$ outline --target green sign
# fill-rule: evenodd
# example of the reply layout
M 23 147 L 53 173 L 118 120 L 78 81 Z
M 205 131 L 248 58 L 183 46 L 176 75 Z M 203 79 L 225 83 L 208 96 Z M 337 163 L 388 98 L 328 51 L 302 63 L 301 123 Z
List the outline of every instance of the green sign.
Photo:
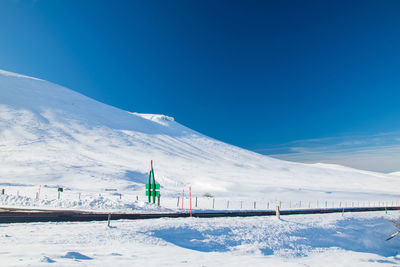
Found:
M 155 196 L 160 197 L 160 192 L 159 191 L 155 191 L 156 194 Z M 154 196 L 154 192 L 154 191 L 150 191 L 150 195 L 153 196 Z M 149 196 L 149 191 L 146 191 L 146 196 Z
M 155 181 L 154 172 L 152 163 L 152 159 L 151 162 L 151 169 L 149 173 L 149 179 L 147 184 L 146 185 L 146 196 L 148 196 L 148 202 L 151 202 L 151 197 L 153 197 L 153 203 L 155 203 L 155 199 L 156 197 L 160 197 L 160 192 L 158 191 L 156 191 L 160 189 L 160 184 L 157 184 Z
M 146 189 L 154 189 L 154 184 L 150 184 L 150 187 L 149 184 L 146 184 Z M 160 184 L 155 184 L 155 189 L 160 189 Z

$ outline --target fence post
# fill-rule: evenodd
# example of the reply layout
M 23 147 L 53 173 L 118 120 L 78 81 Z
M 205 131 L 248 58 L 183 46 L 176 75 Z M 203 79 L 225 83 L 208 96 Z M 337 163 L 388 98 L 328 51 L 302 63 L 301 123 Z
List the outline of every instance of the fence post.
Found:
M 183 188 L 182 195 L 182 210 L 183 212 L 184 202 L 184 190 Z
M 192 205 L 191 190 L 191 186 L 189 186 L 189 194 L 190 206 L 189 204 L 190 208 L 190 217 L 192 217 Z
M 276 216 L 279 221 L 280 218 L 280 210 L 279 206 L 276 206 Z
M 256 201 L 254 201 L 254 209 L 256 209 Z
M 195 206 L 197 209 L 198 198 L 196 197 L 195 202 Z
M 213 203 L 212 207 L 214 210 L 215 206 L 215 198 L 213 198 Z
M 108 214 L 108 228 L 110 225 L 111 214 Z

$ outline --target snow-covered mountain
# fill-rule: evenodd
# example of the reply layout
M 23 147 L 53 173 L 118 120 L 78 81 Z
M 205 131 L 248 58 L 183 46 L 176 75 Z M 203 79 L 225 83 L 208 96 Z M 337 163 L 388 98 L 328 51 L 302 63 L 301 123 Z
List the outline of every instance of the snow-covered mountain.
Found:
M 335 192 L 383 194 L 395 194 L 400 183 L 399 179 L 395 176 L 353 169 L 337 165 L 296 163 L 279 160 L 242 149 L 205 136 L 178 123 L 170 116 L 133 113 L 103 104 L 61 86 L 42 80 L 0 70 L 0 184 L 44 184 L 55 185 L 60 184 L 74 188 L 100 188 L 111 187 L 136 189 L 146 183 L 150 160 L 154 160 L 156 177 L 163 187 L 165 192 L 174 193 L 189 185 L 198 192 L 208 192 L 215 195 L 283 194 L 287 192 Z

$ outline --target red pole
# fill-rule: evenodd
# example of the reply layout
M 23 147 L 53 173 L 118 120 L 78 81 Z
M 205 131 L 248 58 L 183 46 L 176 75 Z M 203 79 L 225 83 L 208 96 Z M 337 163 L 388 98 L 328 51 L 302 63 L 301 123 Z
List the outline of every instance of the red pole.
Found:
M 39 199 L 41 188 L 41 184 L 38 191 L 37 199 Z
M 182 195 L 182 210 L 183 212 L 184 200 L 184 190 L 183 188 Z
M 191 193 L 191 187 L 189 187 L 189 191 L 190 201 L 190 217 L 192 217 L 192 208 Z

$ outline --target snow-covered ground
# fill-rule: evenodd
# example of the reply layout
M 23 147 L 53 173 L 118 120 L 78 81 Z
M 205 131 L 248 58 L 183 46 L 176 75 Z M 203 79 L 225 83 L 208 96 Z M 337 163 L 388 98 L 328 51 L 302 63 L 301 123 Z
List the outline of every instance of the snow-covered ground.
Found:
M 0 196 L 0 207 L 28 208 L 63 209 L 120 212 L 132 212 L 136 213 L 151 212 L 178 212 L 182 210 L 186 212 L 190 209 L 190 197 L 186 190 L 184 194 L 184 200 L 182 204 L 182 191 L 176 197 L 170 196 L 162 196 L 160 201 L 161 207 L 148 203 L 148 199 L 145 195 L 144 185 L 140 190 L 136 191 L 125 190 L 121 191 L 107 191 L 103 190 L 95 191 L 85 191 L 66 188 L 60 195 L 60 199 L 58 199 L 57 187 L 41 186 L 39 195 L 39 186 L 21 185 L 0 185 L 0 189 L 5 189 L 5 194 Z M 274 210 L 277 205 L 283 210 L 292 209 L 357 207 L 396 206 L 400 206 L 400 201 L 398 195 L 386 194 L 370 194 L 366 193 L 348 194 L 347 192 L 335 193 L 312 191 L 306 192 L 300 191 L 299 193 L 293 192 L 287 196 L 279 197 L 286 192 L 277 192 L 276 195 L 271 194 L 263 196 L 257 195 L 253 197 L 232 197 L 228 196 L 222 197 L 206 197 L 196 192 L 192 192 L 191 202 L 193 210 L 198 211 L 221 210 Z
M 398 205 L 400 180 L 398 175 L 377 173 L 328 164 L 306 164 L 282 161 L 242 149 L 205 136 L 178 123 L 170 116 L 129 112 L 103 104 L 53 83 L 0 70 L 0 191 L 0 207 L 45 208 L 135 212 L 163 212 L 182 210 L 182 190 L 184 190 L 183 210 L 189 209 L 188 187 L 192 188 L 192 207 L 196 210 L 236 210 L 273 209 L 278 204 L 282 209 Z M 178 265 L 197 266 L 290 265 L 311 266 L 400 265 L 398 254 L 399 240 L 383 241 L 397 229 L 387 219 L 399 217 L 398 212 L 376 213 L 335 214 L 282 217 L 280 221 L 272 217 L 200 219 L 189 218 L 136 221 L 114 221 L 109 229 L 104 222 L 8 224 L 0 224 L 0 265 L 42 266 L 49 263 L 58 266 L 119 264 L 123 266 L 140 265 L 153 266 Z M 145 187 L 150 167 L 150 160 L 154 160 L 156 180 L 161 184 L 161 207 L 146 202 Z M 58 187 L 65 188 L 58 199 Z
M 78 191 L 100 191 L 106 188 L 115 188 L 121 191 L 143 191 L 150 165 L 150 160 L 154 160 L 156 178 L 162 187 L 162 195 L 175 197 L 190 186 L 198 195 L 208 193 L 218 197 L 247 197 L 260 198 L 267 197 L 279 200 L 295 201 L 307 198 L 320 198 L 319 194 L 332 195 L 342 199 L 343 194 L 352 196 L 357 194 L 386 195 L 391 198 L 398 193 L 397 189 L 400 182 L 397 176 L 358 170 L 336 165 L 322 164 L 306 164 L 282 161 L 242 149 L 210 138 L 181 125 L 168 116 L 134 113 L 125 111 L 100 103 L 73 91 L 49 82 L 0 70 L 0 183 L 6 185 L 61 186 Z
M 399 211 L 387 213 L 382 212 L 350 214 L 302 215 L 285 216 L 278 220 L 274 217 L 228 218 L 201 219 L 197 218 L 164 219 L 131 221 L 112 221 L 110 227 L 104 222 L 70 223 L 40 223 L 0 225 L 0 257 L 2 266 L 93 266 L 242 266 L 246 265 L 257 266 L 377 266 L 381 265 L 400 266 L 400 239 L 384 240 L 397 230 L 388 219 L 398 219 Z

